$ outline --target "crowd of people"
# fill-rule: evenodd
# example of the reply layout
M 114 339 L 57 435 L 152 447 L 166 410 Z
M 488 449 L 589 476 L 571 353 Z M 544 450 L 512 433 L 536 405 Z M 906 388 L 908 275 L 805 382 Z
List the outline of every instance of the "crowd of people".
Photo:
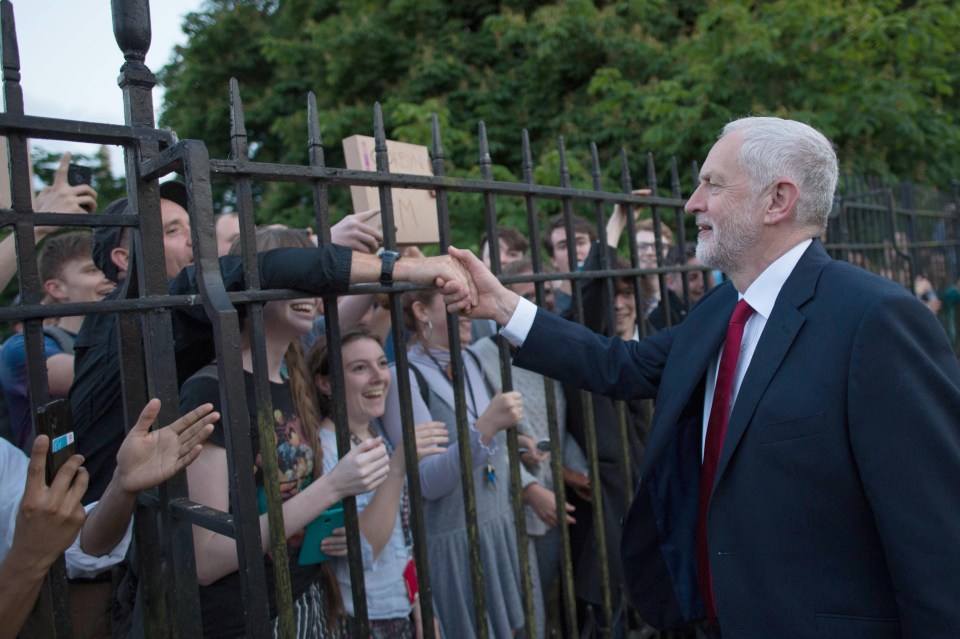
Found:
M 255 387 L 255 361 L 268 381 L 297 637 L 355 637 L 348 547 L 358 539 L 372 637 L 421 637 L 423 624 L 413 553 L 412 509 L 423 509 L 436 636 L 467 639 L 484 623 L 491 637 L 578 635 L 580 628 L 566 628 L 561 593 L 561 522 L 568 524 L 577 617 L 624 634 L 633 620 L 625 608 L 634 606 L 645 620 L 688 637 L 809 636 L 825 626 L 839 636 L 937 636 L 954 622 L 940 594 L 918 584 L 909 560 L 930 569 L 944 587 L 953 578 L 911 553 L 919 547 L 903 539 L 908 521 L 939 521 L 956 538 L 956 518 L 912 489 L 905 473 L 927 469 L 941 488 L 956 484 L 960 374 L 940 327 L 901 284 L 834 267 L 818 240 L 836 180 L 836 158 L 827 140 L 804 124 L 756 117 L 729 125 L 708 157 L 686 212 L 696 217 L 698 243 L 638 208 L 613 207 L 600 245 L 597 225 L 576 215 L 550 217 L 542 234 L 551 281 L 502 284 L 490 273 L 491 241 L 480 237 L 480 257 L 452 247 L 449 255 L 427 257 L 411 246 L 399 254 L 377 250 L 384 241 L 370 211 L 346 216 L 332 228 L 332 244 L 278 224 L 255 230 L 261 287 L 302 290 L 303 297 L 263 303 L 265 361 L 254 356 L 253 326 L 241 308 L 240 357 L 244 375 L 270 614 L 277 632 L 277 610 Z M 11 620 L 0 636 L 16 636 L 49 566 L 65 550 L 73 593 L 111 597 L 110 576 L 127 558 L 135 496 L 185 469 L 191 501 L 232 513 L 228 426 L 220 420 L 223 386 L 209 323 L 202 306 L 172 312 L 181 419 L 151 431 L 160 403 L 152 399 L 130 431 L 124 422 L 117 314 L 99 313 L 46 320 L 43 341 L 49 394 L 70 401 L 78 452 L 47 487 L 42 478 L 49 440 L 34 433 L 23 336 L 13 335 L 0 351 L 0 376 L 6 408 L 0 463 L 4 525 L 0 530 L 0 617 Z M 91 232 L 36 228 L 45 303 L 95 302 L 125 297 L 135 256 L 131 229 L 106 225 Z M 241 567 L 235 540 L 206 528 L 193 527 L 204 637 L 243 637 Z M 187 189 L 175 180 L 159 187 L 164 253 L 170 294 L 198 293 Z M 97 207 L 95 190 L 66 184 L 66 154 L 51 186 L 36 197 L 35 210 L 84 213 Z M 226 211 L 215 219 L 221 273 L 227 290 L 243 289 L 239 217 Z M 503 277 L 521 279 L 536 272 L 524 230 L 501 226 L 495 246 Z M 927 387 L 925 406 L 881 396 L 882 362 L 872 352 L 876 341 L 887 358 Z M 536 614 L 526 618 L 511 487 L 518 471 Z M 408 489 L 398 374 L 408 374 L 420 494 Z M 914 447 L 895 489 L 882 477 L 896 463 L 893 449 L 913 438 L 890 416 L 905 411 L 927 441 Z M 741 363 L 729 364 L 724 332 L 737 298 L 749 302 Z M 470 546 L 460 460 L 469 449 L 480 547 Z M 360 537 L 349 538 L 342 524 L 322 529 L 347 497 L 356 497 Z M 322 296 L 339 295 L 340 338 L 334 351 L 325 338 Z M 564 276 L 607 268 L 629 269 L 626 244 L 633 244 L 643 274 L 612 279 Z M 344 294 L 352 283 L 419 284 L 401 295 Z M 755 588 L 775 589 L 788 570 L 798 571 L 796 584 L 760 607 L 749 604 Z M 345 455 L 338 449 L 333 401 L 343 401 L 350 445 Z M 471 559 L 482 564 L 485 620 L 476 618 Z M 805 533 L 786 558 L 770 558 L 790 525 Z M 107 636 L 114 620 L 74 616 L 89 636 Z M 15 246 L 0 241 L 0 277 L 16 273 Z M 839 522 L 858 535 L 850 544 L 821 538 Z M 517 433 L 521 464 L 511 468 L 507 442 L 510 429 Z M 389 304 L 402 304 L 403 327 L 391 327 Z M 398 343 L 406 344 L 407 371 L 393 365 Z M 124 198 L 106 206 L 106 216 L 129 212 Z M 737 372 L 732 391 L 724 388 L 725 369 Z M 852 327 L 837 329 L 837 313 L 846 313 Z M 862 573 L 839 583 L 836 569 Z M 953 552 L 942 567 L 957 568 Z M 779 491 L 773 499 L 757 483 Z

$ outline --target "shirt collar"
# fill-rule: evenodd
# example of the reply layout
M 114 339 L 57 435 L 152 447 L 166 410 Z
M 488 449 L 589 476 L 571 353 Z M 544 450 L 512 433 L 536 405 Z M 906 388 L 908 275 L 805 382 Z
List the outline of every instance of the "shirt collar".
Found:
M 803 254 L 812 242 L 812 238 L 801 242 L 784 254 L 765 269 L 739 298 L 746 299 L 749 305 L 766 320 L 770 315 L 777 298 L 784 284 L 796 266 Z

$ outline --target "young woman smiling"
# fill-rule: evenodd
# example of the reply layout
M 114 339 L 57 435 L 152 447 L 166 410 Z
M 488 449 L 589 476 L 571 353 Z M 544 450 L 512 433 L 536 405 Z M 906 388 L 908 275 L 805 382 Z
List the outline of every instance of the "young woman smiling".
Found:
M 516 536 L 510 498 L 510 471 L 504 430 L 514 427 L 524 416 L 520 393 L 493 393 L 487 385 L 476 357 L 467 349 L 463 349 L 466 409 L 470 433 L 469 442 L 458 442 L 453 389 L 450 373 L 451 357 L 447 334 L 447 317 L 442 296 L 432 289 L 404 293 L 403 306 L 406 327 L 416 333 L 407 354 L 411 367 L 411 396 L 415 422 L 434 419 L 444 422 L 451 442 L 447 450 L 420 463 L 420 476 L 427 535 L 430 570 L 436 608 L 446 637 L 469 639 L 475 636 L 474 601 L 470 573 L 471 549 L 468 542 L 464 501 L 461 489 L 460 446 L 471 447 L 477 514 L 489 637 L 509 637 L 524 624 Z M 384 423 L 388 437 L 395 440 L 400 434 L 399 399 L 393 385 L 389 388 Z M 470 340 L 470 321 L 459 319 L 460 342 L 465 346 Z
M 376 490 L 356 495 L 371 635 L 376 639 L 411 639 L 422 634 L 416 624 L 419 620 L 419 601 L 408 589 L 404 576 L 412 574 L 412 540 L 409 529 L 403 522 L 409 519 L 409 501 L 406 494 L 405 469 L 402 438 L 386 443 L 391 450 L 390 469 L 386 479 Z M 343 389 L 352 444 L 356 448 L 366 438 L 382 435 L 380 419 L 384 412 L 387 391 L 391 380 L 388 363 L 379 339 L 363 328 L 343 333 L 340 343 L 343 367 Z M 333 385 L 330 373 L 329 353 L 324 339 L 314 346 L 309 357 L 309 368 L 320 394 L 321 409 L 329 416 Z M 444 423 L 431 421 L 416 425 L 416 442 L 419 459 L 442 452 L 448 439 Z M 326 416 L 319 435 L 323 451 L 325 471 L 337 462 L 337 447 L 334 422 Z M 334 566 L 348 614 L 353 614 L 349 568 L 345 559 L 335 559 Z
M 389 460 L 380 438 L 368 436 L 337 464 L 323 473 L 324 464 L 318 433 L 320 420 L 311 383 L 300 350 L 299 337 L 311 329 L 317 308 L 316 298 L 272 301 L 263 306 L 267 369 L 271 394 L 283 506 L 284 527 L 288 540 L 289 562 L 298 638 L 338 637 L 342 605 L 337 587 L 327 563 L 300 565 L 299 557 L 304 527 L 342 498 L 375 489 L 388 476 Z M 242 602 L 235 540 L 202 528 L 194 527 L 194 540 L 205 637 L 238 637 L 244 634 Z M 191 500 L 221 510 L 229 510 L 228 471 L 222 423 L 218 423 L 196 462 L 189 468 L 188 483 Z M 219 407 L 220 391 L 216 365 L 208 365 L 185 382 L 181 390 L 181 409 L 185 411 L 207 402 Z M 251 348 L 249 323 L 242 331 L 242 355 L 251 425 L 250 437 L 256 462 L 256 485 L 263 486 Z M 307 246 L 307 239 L 294 231 L 274 228 L 257 231 L 257 249 L 262 252 L 273 248 Z M 272 559 L 265 553 L 264 559 L 272 617 L 276 617 L 276 608 Z M 264 553 L 270 541 L 266 514 L 259 519 Z M 329 553 L 334 552 L 328 544 L 322 547 Z

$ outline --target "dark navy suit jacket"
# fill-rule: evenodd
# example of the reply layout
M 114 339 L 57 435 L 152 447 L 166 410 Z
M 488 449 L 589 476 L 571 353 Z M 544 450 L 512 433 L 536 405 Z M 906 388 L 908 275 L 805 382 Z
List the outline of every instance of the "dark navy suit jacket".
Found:
M 900 286 L 845 263 L 830 260 L 820 243 L 814 240 L 782 288 L 744 378 L 730 418 L 710 504 L 708 534 L 716 602 L 724 639 L 829 637 L 839 639 L 910 637 L 960 638 L 960 365 L 934 315 Z M 632 508 L 624 522 L 622 554 L 630 596 L 644 619 L 658 627 L 675 627 L 705 614 L 697 586 L 695 547 L 705 375 L 722 342 L 738 294 L 729 282 L 710 291 L 681 324 L 636 343 L 607 338 L 538 310 L 534 326 L 513 362 L 586 389 L 624 399 L 648 396 L 657 399 L 652 429 Z

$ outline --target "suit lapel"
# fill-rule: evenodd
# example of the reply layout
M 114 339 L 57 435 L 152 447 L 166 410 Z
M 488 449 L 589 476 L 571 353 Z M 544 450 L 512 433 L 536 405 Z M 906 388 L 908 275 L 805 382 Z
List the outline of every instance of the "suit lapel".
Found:
M 691 310 L 684 322 L 675 329 L 676 334 L 670 350 L 670 365 L 664 372 L 660 387 L 667 392 L 657 394 L 651 437 L 648 443 L 641 472 L 651 467 L 675 435 L 675 426 L 704 377 L 711 361 L 716 355 L 725 337 L 727 322 L 737 301 L 737 292 L 729 282 L 721 286 Z M 700 450 L 696 457 L 699 463 Z
M 746 430 L 761 398 L 783 361 L 805 321 L 805 315 L 798 309 L 814 295 L 817 281 L 824 266 L 830 259 L 818 240 L 814 240 L 802 257 L 782 288 L 767 322 L 738 393 L 727 427 L 714 485 L 715 489 Z

